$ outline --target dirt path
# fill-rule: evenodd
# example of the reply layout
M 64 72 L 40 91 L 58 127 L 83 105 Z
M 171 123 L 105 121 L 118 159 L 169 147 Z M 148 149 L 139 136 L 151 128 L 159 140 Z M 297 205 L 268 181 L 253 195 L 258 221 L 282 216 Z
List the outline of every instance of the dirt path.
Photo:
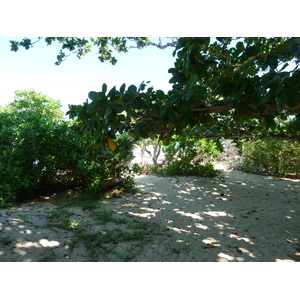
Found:
M 115 218 L 103 223 L 92 223 L 91 213 L 80 208 L 70 208 L 75 228 L 77 223 L 86 224 L 92 234 L 123 231 L 122 242 L 106 242 L 105 247 L 112 254 L 97 257 L 97 261 L 120 261 L 124 260 L 135 261 L 201 261 L 296 261 L 300 260 L 300 180 L 283 180 L 272 177 L 243 173 L 239 171 L 226 169 L 221 179 L 215 179 L 195 177 L 175 177 L 139 176 L 135 179 L 143 193 L 135 196 L 128 194 L 121 198 L 116 198 L 105 201 L 101 207 L 101 211 L 113 211 L 115 216 L 121 218 L 123 222 L 117 222 Z M 70 246 L 75 236 L 74 231 L 60 228 L 49 228 L 49 215 L 56 207 L 48 203 L 39 203 L 10 209 L 0 209 L 0 261 L 88 261 L 88 251 L 81 242 L 71 251 Z M 133 235 L 144 233 L 144 241 L 133 240 Z M 146 231 L 151 224 L 160 225 L 153 231 Z M 131 226 L 138 221 L 146 226 Z M 105 241 L 102 239 L 99 244 L 101 248 Z M 218 167 L 224 169 L 224 165 Z

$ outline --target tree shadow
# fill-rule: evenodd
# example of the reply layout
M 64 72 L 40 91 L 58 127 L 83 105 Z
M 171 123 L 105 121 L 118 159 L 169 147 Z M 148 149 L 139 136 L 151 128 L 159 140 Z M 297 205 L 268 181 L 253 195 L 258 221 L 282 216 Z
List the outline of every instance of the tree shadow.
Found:
M 239 171 L 224 173 L 224 178 L 175 177 L 139 176 L 136 180 L 142 192 L 140 196 L 128 194 L 121 198 L 110 199 L 104 207 L 107 211 L 112 210 L 124 216 L 133 216 L 132 222 L 140 220 L 141 224 L 147 226 L 148 222 L 160 224 L 160 229 L 149 235 L 149 241 L 138 255 L 129 256 L 131 261 L 178 261 L 203 262 L 240 261 L 238 262 L 298 261 L 300 249 L 299 200 L 300 180 L 283 180 L 268 176 L 246 174 Z M 87 250 L 83 247 L 77 249 L 70 258 L 70 248 L 74 235 L 72 230 L 46 226 L 49 222 L 49 212 L 58 207 L 50 203 L 35 204 L 0 210 L 0 262 L 25 261 L 87 261 Z M 86 210 L 79 208 L 72 208 L 76 220 L 87 216 Z M 146 236 L 150 233 L 143 229 Z M 119 247 L 112 243 L 111 247 Z M 130 244 L 134 249 L 134 242 Z
M 281 180 L 273 177 L 248 174 L 237 171 L 225 173 L 224 179 L 214 179 L 195 177 L 187 177 L 167 178 L 151 176 L 138 178 L 139 184 L 144 193 L 139 209 L 144 212 L 144 216 L 163 225 L 170 235 L 159 240 L 156 249 L 160 253 L 167 252 L 159 257 L 156 253 L 149 253 L 148 257 L 140 257 L 139 260 L 176 261 L 281 261 L 299 261 L 300 243 L 299 210 L 299 195 L 300 185 L 299 180 Z
M 46 227 L 49 222 L 49 213 L 56 207 L 48 203 L 35 203 L 31 205 L 25 205 L 8 209 L 0 209 L 0 262 L 16 262 L 49 261 L 64 260 L 69 254 L 69 246 L 73 237 L 72 231 L 56 228 Z M 76 261 L 80 261 L 85 256 L 83 256 Z

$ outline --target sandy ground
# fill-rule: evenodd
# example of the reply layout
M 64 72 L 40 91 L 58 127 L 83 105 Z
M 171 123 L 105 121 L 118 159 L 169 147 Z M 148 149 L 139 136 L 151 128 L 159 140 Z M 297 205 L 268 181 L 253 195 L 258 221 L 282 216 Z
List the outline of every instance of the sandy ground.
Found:
M 225 262 L 229 261 L 248 262 L 271 262 L 290 261 L 300 261 L 300 180 L 283 179 L 253 174 L 248 174 L 226 168 L 222 165 L 216 165 L 224 171 L 222 178 L 216 179 L 193 177 L 177 177 L 137 176 L 136 181 L 142 192 L 136 196 L 128 194 L 121 198 L 116 198 L 105 201 L 102 206 L 105 210 L 112 210 L 120 216 L 131 216 L 159 224 L 161 230 L 152 236 L 137 255 L 133 256 L 132 261 L 142 262 L 147 261 L 170 262 Z M 55 228 L 43 228 L 49 221 L 49 213 L 56 207 L 49 203 L 37 203 L 10 209 L 0 209 L 0 262 L 25 261 L 38 261 L 55 253 L 55 261 L 87 261 L 87 250 L 81 244 L 71 252 L 69 246 L 74 236 L 72 231 Z M 69 208 L 81 220 L 90 219 L 89 213 L 79 208 Z M 134 251 L 134 243 L 128 242 L 124 250 Z M 116 248 L 122 245 L 111 245 Z

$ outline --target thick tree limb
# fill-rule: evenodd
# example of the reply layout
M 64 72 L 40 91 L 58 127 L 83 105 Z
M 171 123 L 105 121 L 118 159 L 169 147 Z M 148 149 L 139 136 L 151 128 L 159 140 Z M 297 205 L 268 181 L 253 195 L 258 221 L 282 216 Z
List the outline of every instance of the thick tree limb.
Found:
M 221 138 L 228 139 L 235 139 L 248 138 L 255 141 L 258 140 L 264 139 L 269 140 L 283 140 L 293 142 L 300 142 L 300 138 L 295 137 L 281 136 L 258 136 L 246 134 L 241 134 L 243 135 L 221 135 L 205 136 L 201 136 L 201 138 L 217 139 Z
M 211 113 L 219 113 L 225 111 L 227 111 L 235 108 L 234 107 L 233 105 L 224 105 L 222 106 L 209 107 L 201 108 L 196 108 L 192 109 L 192 111 L 206 113 L 210 114 Z
M 212 107 L 196 108 L 192 109 L 192 111 L 206 113 L 210 114 L 211 113 L 218 113 L 230 110 L 235 108 L 234 106 L 230 104 L 231 105 L 216 106 Z M 270 105 L 266 105 L 266 108 L 264 112 L 260 112 L 261 116 L 262 115 L 268 114 L 268 112 L 277 111 L 279 109 Z M 282 106 L 282 110 L 289 110 L 296 109 L 300 109 L 300 100 L 299 102 L 295 107 L 291 107 L 285 104 Z M 257 106 L 249 104 L 248 106 L 258 111 L 258 110 Z

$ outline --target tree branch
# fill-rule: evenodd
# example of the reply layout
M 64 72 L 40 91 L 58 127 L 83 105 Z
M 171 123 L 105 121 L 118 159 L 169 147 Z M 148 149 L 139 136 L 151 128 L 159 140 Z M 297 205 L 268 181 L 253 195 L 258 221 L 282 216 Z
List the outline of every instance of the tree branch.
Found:
M 201 108 L 196 108 L 192 109 L 192 111 L 206 113 L 210 114 L 211 113 L 219 113 L 225 111 L 227 111 L 235 108 L 234 107 L 233 105 L 224 105 L 222 106 L 209 107 Z
M 239 72 L 241 68 L 247 64 L 249 62 L 255 59 L 261 55 L 259 52 L 257 55 L 250 57 L 242 64 L 234 66 L 235 68 L 233 72 L 235 73 Z
M 204 133 L 185 133 L 192 136 L 201 136 L 201 138 L 214 139 L 224 138 L 225 139 L 233 139 L 248 138 L 255 141 L 258 140 L 264 139 L 268 140 L 272 140 L 276 139 L 277 140 L 282 140 L 294 142 L 300 142 L 300 137 L 280 136 L 259 136 L 252 134 L 244 134 L 246 133 L 232 135 L 228 134 L 217 134 L 211 133 L 211 135 L 208 135 Z
M 218 113 L 230 110 L 235 108 L 234 106 L 230 104 L 231 105 L 215 106 L 213 107 L 197 108 L 192 109 L 192 111 L 206 113 L 210 114 L 211 113 Z M 266 105 L 266 108 L 264 112 L 260 112 L 261 115 L 265 115 L 269 113 L 268 112 L 276 111 L 279 109 L 270 105 Z M 289 110 L 296 109 L 300 109 L 300 101 L 295 107 L 291 107 L 285 104 L 282 106 L 282 110 Z M 257 106 L 250 104 L 248 104 L 248 106 L 256 110 L 258 110 Z
M 146 46 L 154 46 L 160 49 L 164 49 L 168 47 L 175 47 L 177 45 L 178 41 L 179 40 L 175 40 L 175 42 L 172 38 L 173 41 L 169 43 L 167 43 L 163 45 L 161 42 L 161 39 L 159 43 L 155 43 L 150 41 L 147 43 L 145 43 Z M 131 46 L 128 48 L 138 48 L 138 49 L 144 47 L 144 44 L 142 47 L 140 46 Z
M 165 45 L 153 43 L 154 42 L 148 42 L 147 45 L 155 46 L 160 49 L 164 49 L 168 47 L 175 47 L 177 45 L 177 41 L 174 42 L 165 44 Z

